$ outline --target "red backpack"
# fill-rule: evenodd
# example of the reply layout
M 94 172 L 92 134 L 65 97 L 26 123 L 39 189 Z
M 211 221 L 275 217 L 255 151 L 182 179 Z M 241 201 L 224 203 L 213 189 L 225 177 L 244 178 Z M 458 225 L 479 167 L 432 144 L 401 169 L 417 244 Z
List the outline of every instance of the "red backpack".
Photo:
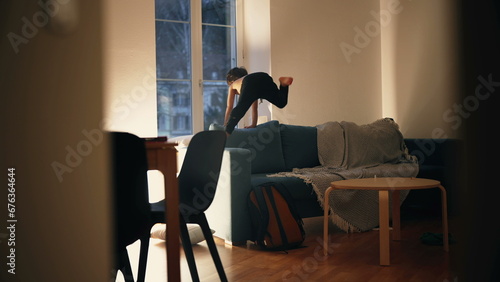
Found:
M 305 239 L 305 232 L 303 226 L 303 222 L 296 209 L 289 193 L 286 189 L 277 183 L 268 182 L 253 188 L 248 197 L 248 202 L 253 228 L 253 238 L 257 245 L 264 249 L 287 251 L 285 250 L 299 247 Z

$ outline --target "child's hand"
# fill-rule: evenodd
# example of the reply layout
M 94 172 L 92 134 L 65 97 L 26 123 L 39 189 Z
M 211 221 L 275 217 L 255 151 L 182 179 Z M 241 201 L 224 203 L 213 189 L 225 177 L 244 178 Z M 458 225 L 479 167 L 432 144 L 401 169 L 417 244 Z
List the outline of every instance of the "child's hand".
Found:
M 257 126 L 255 125 L 249 125 L 247 126 L 243 127 L 245 128 L 254 128 Z

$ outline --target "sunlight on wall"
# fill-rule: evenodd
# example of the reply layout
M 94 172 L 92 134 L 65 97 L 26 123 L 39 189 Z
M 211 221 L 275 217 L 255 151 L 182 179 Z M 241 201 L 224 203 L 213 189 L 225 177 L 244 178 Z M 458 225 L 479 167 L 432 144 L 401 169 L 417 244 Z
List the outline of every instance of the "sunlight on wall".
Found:
M 397 28 L 397 16 L 392 14 L 384 21 L 388 21 L 381 30 L 381 64 L 382 72 L 381 70 L 382 88 L 382 117 L 390 117 L 397 121 L 399 120 L 397 111 L 396 98 L 396 74 L 394 74 L 396 61 L 395 54 L 396 54 L 395 45 L 396 40 L 395 36 Z M 388 2 L 392 0 L 380 0 L 380 10 L 387 10 Z M 382 13 L 380 13 L 380 18 L 382 18 Z
M 243 60 L 242 64 L 246 67 L 249 72 L 264 72 L 271 73 L 271 55 L 270 46 L 271 42 L 270 17 L 270 0 L 254 0 L 250 1 L 243 1 L 243 35 L 239 35 L 243 37 Z M 265 116 L 269 121 L 271 118 L 271 107 L 270 103 L 263 99 L 263 103 L 260 103 L 258 108 L 259 116 Z M 251 117 L 248 111 L 243 120 L 243 123 L 247 124 L 251 124 Z M 266 119 L 260 118 L 262 121 Z
M 451 128 L 451 124 L 444 121 L 443 114 L 457 101 L 459 80 L 458 73 L 458 62 L 457 9 L 455 1 L 448 0 L 438 1 L 428 1 L 411 2 L 401 1 L 401 11 L 397 14 L 392 14 L 389 22 L 381 29 L 382 43 L 382 115 L 394 118 L 399 125 L 405 137 L 430 138 L 434 129 L 441 129 L 446 133 L 443 137 L 455 138 L 459 137 L 459 132 Z M 396 0 L 381 0 L 381 10 L 384 10 Z
M 155 9 L 153 0 L 145 1 L 123 0 L 109 0 L 106 4 L 104 48 L 105 83 L 104 87 L 105 95 L 105 110 L 103 124 L 104 129 L 111 131 L 124 131 L 136 134 L 141 137 L 152 137 L 157 136 L 156 77 L 155 32 Z

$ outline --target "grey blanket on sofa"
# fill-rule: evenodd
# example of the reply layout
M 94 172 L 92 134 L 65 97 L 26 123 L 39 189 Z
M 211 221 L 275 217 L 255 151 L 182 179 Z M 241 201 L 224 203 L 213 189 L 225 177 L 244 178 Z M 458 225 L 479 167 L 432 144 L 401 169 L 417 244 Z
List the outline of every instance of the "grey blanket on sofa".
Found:
M 317 167 L 309 168 L 295 169 L 291 172 L 283 172 L 268 176 L 275 177 L 297 177 L 312 185 L 322 207 L 324 202 L 324 193 L 330 186 L 331 182 L 339 180 L 358 178 L 381 177 L 415 177 L 418 172 L 418 162 L 416 157 L 409 155 L 398 126 L 391 118 L 378 120 L 368 125 L 358 125 L 352 122 L 329 122 L 317 126 L 318 142 L 318 155 L 321 165 Z M 330 195 L 330 204 L 329 209 L 333 223 L 346 232 L 358 232 L 370 230 L 378 225 L 378 191 L 334 190 Z M 401 203 L 410 191 L 401 191 Z

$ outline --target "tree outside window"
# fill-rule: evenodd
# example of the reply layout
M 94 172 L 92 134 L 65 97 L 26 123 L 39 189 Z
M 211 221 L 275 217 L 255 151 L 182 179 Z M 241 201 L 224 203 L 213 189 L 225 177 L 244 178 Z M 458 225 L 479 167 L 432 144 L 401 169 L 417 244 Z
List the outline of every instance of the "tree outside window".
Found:
M 223 124 L 227 93 L 227 86 L 225 80 L 225 76 L 228 70 L 237 65 L 236 58 L 236 0 L 155 0 L 156 26 L 156 47 L 158 103 L 158 134 L 172 137 L 183 135 L 193 134 L 195 130 L 206 130 L 211 123 Z M 203 115 L 195 113 L 196 108 L 192 105 L 203 104 Z M 201 18 L 192 17 L 200 12 L 193 9 L 201 9 Z M 196 38 L 195 34 L 201 34 L 200 38 Z

